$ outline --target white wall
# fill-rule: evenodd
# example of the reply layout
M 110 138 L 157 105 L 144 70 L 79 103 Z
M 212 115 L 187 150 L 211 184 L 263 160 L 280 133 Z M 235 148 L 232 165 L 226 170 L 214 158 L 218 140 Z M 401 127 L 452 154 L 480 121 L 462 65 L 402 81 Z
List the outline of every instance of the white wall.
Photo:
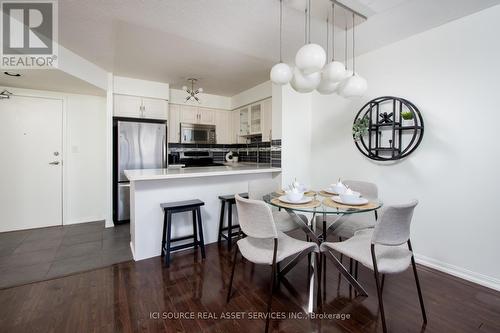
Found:
M 500 183 L 500 150 L 494 145 L 498 139 L 498 105 L 496 99 L 500 90 L 500 44 L 497 39 L 500 28 L 500 5 L 358 57 L 358 72 L 368 80 L 369 88 L 367 95 L 360 100 L 348 101 L 336 96 L 322 96 L 315 94 L 312 99 L 312 183 L 318 188 L 340 177 L 372 181 L 378 184 L 382 198 L 387 203 L 400 202 L 414 197 L 419 199 L 412 226 L 412 238 L 419 261 L 436 268 L 500 290 L 500 265 L 498 265 L 500 225 L 498 206 L 498 187 Z M 385 95 L 403 96 L 417 105 L 423 115 L 425 126 L 425 135 L 419 148 L 408 158 L 395 164 L 383 165 L 364 158 L 354 145 L 351 133 L 353 118 L 361 106 L 370 99 Z M 292 159 L 288 157 L 282 164 L 287 168 Z M 293 131 L 284 126 L 283 133 Z M 304 122 L 308 123 L 308 116 L 304 115 Z
M 47 91 L 14 88 L 8 87 L 7 89 L 15 94 L 40 97 L 59 98 L 63 100 L 63 117 L 64 121 L 63 130 L 63 224 L 69 224 L 104 220 L 107 212 L 106 197 L 106 97 L 70 94 Z
M 307 184 L 311 184 L 311 160 L 312 156 L 311 151 L 311 94 L 302 94 L 295 92 L 289 85 L 282 87 L 281 96 L 282 128 L 282 146 L 281 150 L 282 162 L 282 182 L 283 186 L 289 185 L 295 178 L 302 183 Z
M 65 224 L 104 220 L 106 215 L 106 98 L 93 96 L 79 95 L 66 95 L 66 139 L 64 143 L 66 147 L 66 159 L 64 164 L 66 175 L 64 185 L 66 190 L 65 203 Z
M 245 105 L 265 99 L 272 96 L 272 85 L 271 81 L 266 81 L 256 86 L 251 88 L 231 97 L 231 109 L 236 109 Z

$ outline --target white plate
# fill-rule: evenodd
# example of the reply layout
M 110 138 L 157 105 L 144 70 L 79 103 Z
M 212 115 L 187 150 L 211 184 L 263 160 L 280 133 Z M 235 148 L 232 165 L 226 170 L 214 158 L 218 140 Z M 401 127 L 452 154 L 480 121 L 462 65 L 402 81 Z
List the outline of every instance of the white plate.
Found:
M 344 202 L 340 197 L 341 196 L 333 196 L 331 199 L 336 202 L 341 204 L 350 205 L 363 205 L 368 203 L 369 202 L 367 199 L 363 198 L 354 198 L 348 202 Z
M 338 195 L 340 194 L 335 192 L 331 189 L 328 188 L 323 190 L 325 193 L 331 194 Z M 353 191 L 353 194 L 360 196 L 362 195 L 359 192 Z
M 308 197 L 304 196 L 301 200 L 297 201 L 292 201 L 288 199 L 287 195 L 284 195 L 279 197 L 279 200 L 285 203 L 294 204 L 303 204 L 311 202 L 313 199 L 312 197 Z

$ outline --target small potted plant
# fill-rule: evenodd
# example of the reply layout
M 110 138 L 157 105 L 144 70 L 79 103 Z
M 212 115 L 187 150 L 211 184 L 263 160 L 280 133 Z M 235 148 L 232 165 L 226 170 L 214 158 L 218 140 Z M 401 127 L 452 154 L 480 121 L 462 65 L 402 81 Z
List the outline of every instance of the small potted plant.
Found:
M 353 123 L 352 133 L 354 140 L 358 141 L 359 140 L 368 133 L 369 123 L 369 119 L 365 115 L 365 117 L 355 120 L 354 125 Z
M 414 117 L 413 112 L 409 111 L 402 111 L 401 114 L 401 125 L 404 126 L 413 126 L 414 124 Z

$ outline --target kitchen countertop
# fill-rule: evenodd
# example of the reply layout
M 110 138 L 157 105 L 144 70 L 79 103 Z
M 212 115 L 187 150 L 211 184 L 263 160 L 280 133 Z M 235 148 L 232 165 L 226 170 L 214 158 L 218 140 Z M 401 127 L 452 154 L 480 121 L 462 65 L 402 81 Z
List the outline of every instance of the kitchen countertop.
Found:
M 205 177 L 246 174 L 271 173 L 281 172 L 281 168 L 273 167 L 269 164 L 245 163 L 227 163 L 223 166 L 203 167 L 181 168 L 151 169 L 126 170 L 125 174 L 130 181 L 156 180 L 171 179 Z

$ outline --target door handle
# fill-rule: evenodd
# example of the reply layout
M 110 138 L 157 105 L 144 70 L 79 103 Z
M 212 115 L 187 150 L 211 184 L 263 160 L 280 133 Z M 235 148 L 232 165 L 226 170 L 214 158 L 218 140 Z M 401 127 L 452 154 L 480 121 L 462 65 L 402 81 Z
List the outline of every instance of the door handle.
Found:
M 58 161 L 52 161 L 54 162 L 50 162 L 49 165 L 58 165 L 61 163 Z

